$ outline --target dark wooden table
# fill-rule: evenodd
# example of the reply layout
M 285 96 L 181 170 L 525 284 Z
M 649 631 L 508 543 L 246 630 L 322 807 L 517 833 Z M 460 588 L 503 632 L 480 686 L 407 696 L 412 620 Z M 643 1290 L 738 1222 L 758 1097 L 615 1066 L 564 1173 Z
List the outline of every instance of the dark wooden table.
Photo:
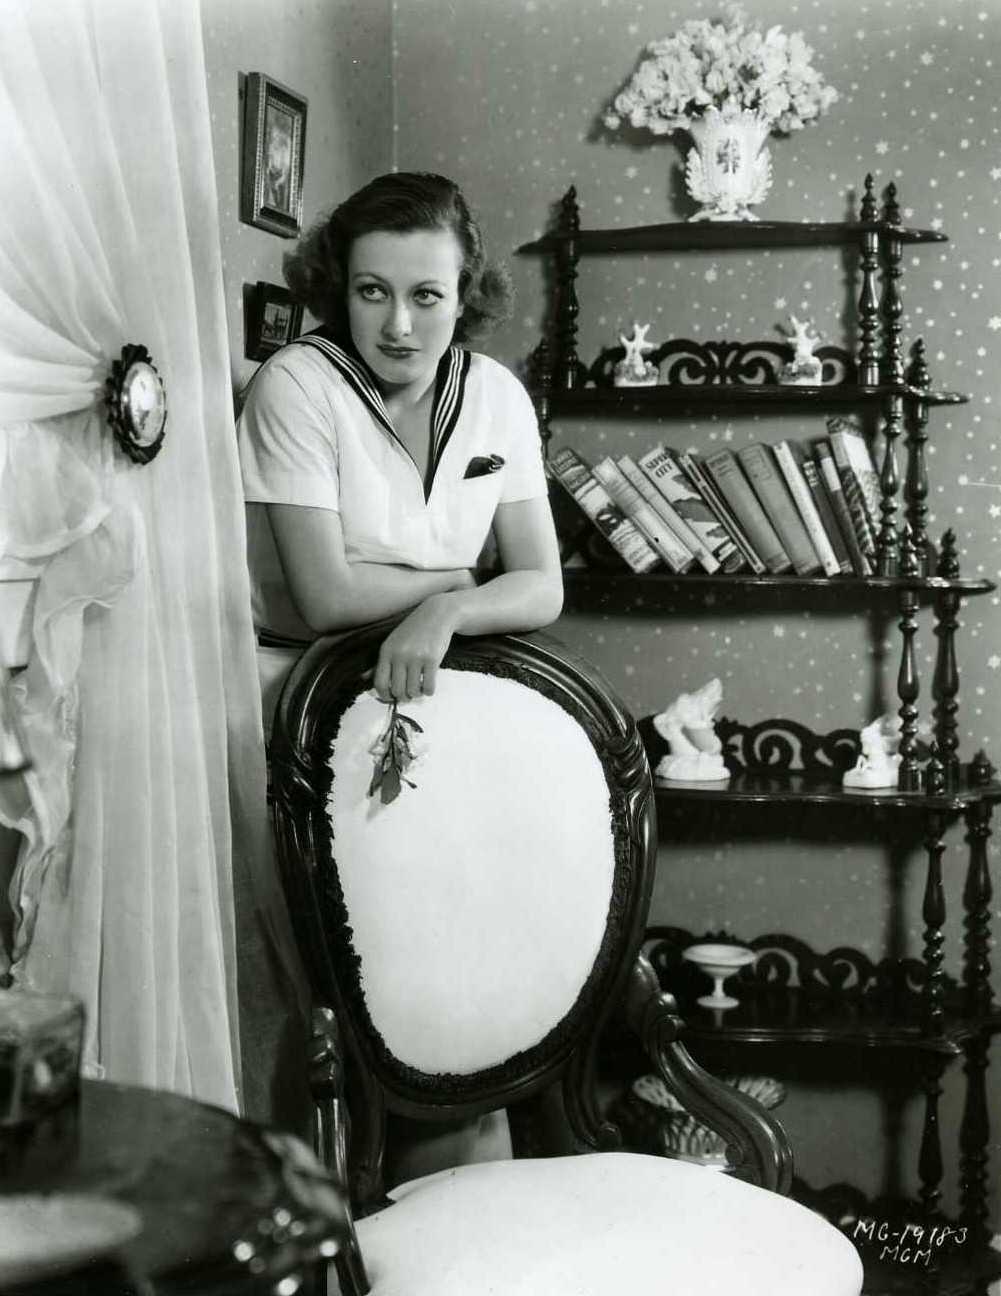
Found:
M 313 1281 L 344 1239 L 348 1225 L 338 1193 L 300 1142 L 276 1135 L 220 1109 L 168 1093 L 95 1081 L 84 1081 L 78 1099 L 32 1129 L 0 1132 L 0 1193 L 93 1192 L 136 1207 L 144 1223 L 138 1236 L 121 1249 L 117 1291 L 171 1296 L 184 1292 L 207 1296 L 233 1292 L 279 1292 L 284 1296 Z M 109 1272 L 77 1275 L 71 1288 L 66 1277 L 38 1287 L 38 1292 L 98 1292 L 110 1296 Z

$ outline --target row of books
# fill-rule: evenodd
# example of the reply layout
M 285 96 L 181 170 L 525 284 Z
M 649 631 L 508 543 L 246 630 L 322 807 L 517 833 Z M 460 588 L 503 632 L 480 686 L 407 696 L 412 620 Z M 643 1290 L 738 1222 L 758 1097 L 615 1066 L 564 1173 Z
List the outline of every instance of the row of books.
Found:
M 686 572 L 866 576 L 874 573 L 880 518 L 880 482 L 864 431 L 854 416 L 828 418 L 827 435 L 808 443 L 782 439 L 772 444 L 753 442 L 735 450 L 724 448 L 705 454 L 677 451 L 661 443 L 639 456 L 607 456 L 591 464 L 573 447 L 559 447 L 547 462 L 549 473 L 634 572 L 641 573 L 664 567 L 677 574 Z

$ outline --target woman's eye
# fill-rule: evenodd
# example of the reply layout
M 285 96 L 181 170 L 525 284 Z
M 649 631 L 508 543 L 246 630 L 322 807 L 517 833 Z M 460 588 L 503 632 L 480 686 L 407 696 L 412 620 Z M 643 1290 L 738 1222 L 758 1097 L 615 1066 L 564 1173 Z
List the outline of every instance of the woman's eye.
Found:
M 429 289 L 418 289 L 414 295 L 417 302 L 421 305 L 432 305 L 442 300 L 442 295 L 435 290 Z
M 357 291 L 359 296 L 368 301 L 382 300 L 385 296 L 385 292 L 381 285 L 374 283 L 364 283 L 357 286 Z

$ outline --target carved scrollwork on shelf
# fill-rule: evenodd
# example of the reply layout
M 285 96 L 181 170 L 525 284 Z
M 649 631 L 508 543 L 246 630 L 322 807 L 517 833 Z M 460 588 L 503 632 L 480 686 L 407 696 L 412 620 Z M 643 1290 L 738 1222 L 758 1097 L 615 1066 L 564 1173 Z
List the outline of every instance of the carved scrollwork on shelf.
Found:
M 859 731 L 848 728 L 837 729 L 824 734 L 817 734 L 797 722 L 787 719 L 770 719 L 747 725 L 726 717 L 720 717 L 713 724 L 722 745 L 723 758 L 730 772 L 767 773 L 802 771 L 810 775 L 831 777 L 839 775 L 856 764 L 860 751 Z M 653 716 L 638 721 L 638 728 L 651 764 L 655 766 L 669 751 L 669 744 L 657 730 Z
M 766 720 L 748 726 L 727 718 L 720 718 L 715 725 L 717 734 L 723 745 L 723 758 L 731 770 L 755 773 L 800 770 L 813 775 L 832 775 L 842 773 L 856 763 L 860 750 L 859 732 L 848 728 L 837 729 L 825 734 L 817 734 L 797 722 L 787 719 Z
M 713 340 L 702 342 L 689 339 L 673 339 L 657 345 L 644 357 L 660 369 L 659 386 L 702 386 L 719 385 L 750 386 L 778 384 L 781 367 L 793 357 L 792 346 L 782 342 L 756 341 L 745 343 Z M 856 366 L 850 352 L 833 344 L 817 347 L 815 354 L 822 364 L 821 385 L 834 386 L 855 382 Z M 587 380 L 597 387 L 612 387 L 615 365 L 625 357 L 625 347 L 617 345 L 603 350 L 588 371 Z
M 793 936 L 772 934 L 737 942 L 754 950 L 758 957 L 754 965 L 741 970 L 733 984 L 753 985 L 762 995 L 796 989 L 811 999 L 838 999 L 864 1003 L 874 1009 L 912 1001 L 916 1008 L 929 973 L 920 959 L 883 959 L 876 962 L 862 952 L 842 945 L 821 954 Z M 647 933 L 647 955 L 663 987 L 684 997 L 686 981 L 692 976 L 689 966 L 681 959 L 681 950 L 698 941 L 732 942 L 738 939 L 726 931 L 697 935 L 676 927 L 651 927 Z M 956 984 L 946 977 L 950 989 Z

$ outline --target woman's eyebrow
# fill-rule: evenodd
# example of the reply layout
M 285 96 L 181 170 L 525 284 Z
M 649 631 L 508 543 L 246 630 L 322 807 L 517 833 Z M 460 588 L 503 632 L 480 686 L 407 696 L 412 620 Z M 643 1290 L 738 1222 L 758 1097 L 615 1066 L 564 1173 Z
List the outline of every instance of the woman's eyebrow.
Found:
M 351 273 L 349 281 L 354 282 L 360 279 L 372 279 L 384 284 L 388 282 L 377 272 L 361 268 Z M 447 287 L 447 280 L 432 276 L 415 282 L 411 287 L 418 288 L 432 286 L 443 288 Z

